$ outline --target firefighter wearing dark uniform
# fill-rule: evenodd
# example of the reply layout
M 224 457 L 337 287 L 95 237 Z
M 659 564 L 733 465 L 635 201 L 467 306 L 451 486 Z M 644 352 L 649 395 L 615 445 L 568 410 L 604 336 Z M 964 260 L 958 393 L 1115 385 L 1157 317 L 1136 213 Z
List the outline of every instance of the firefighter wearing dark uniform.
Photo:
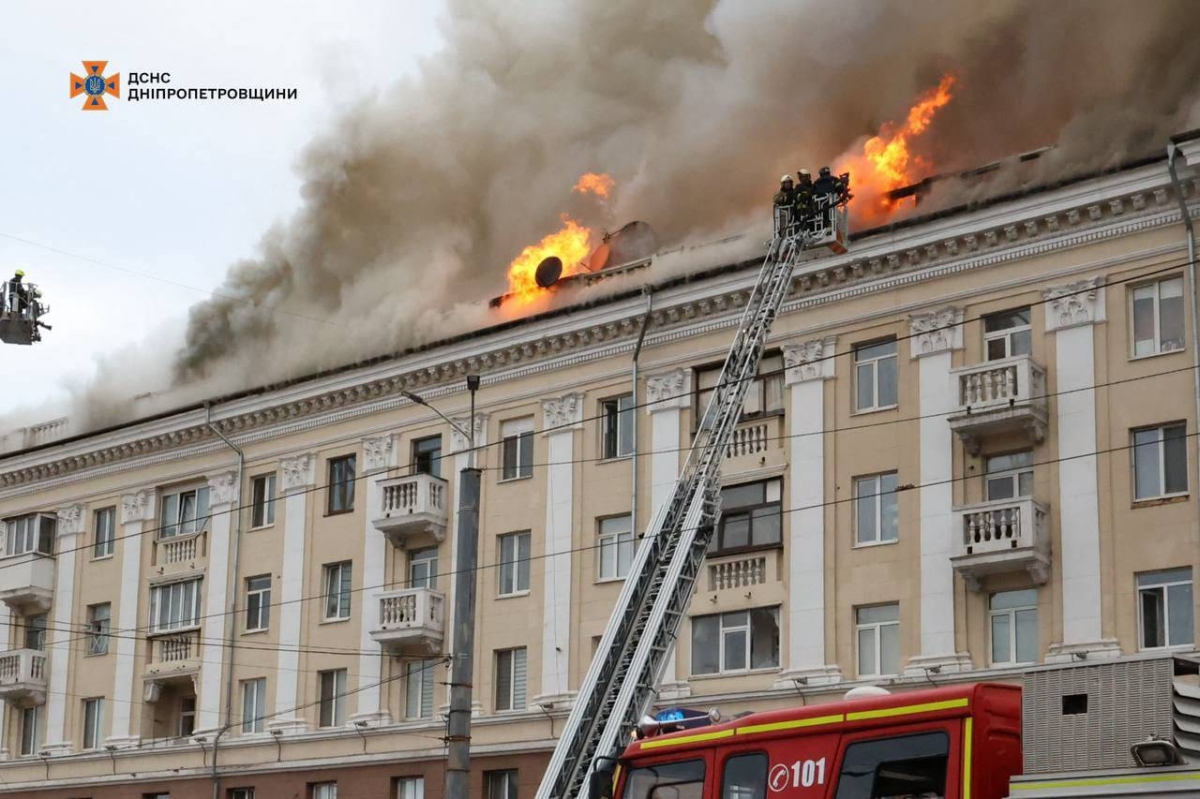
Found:
M 782 229 L 790 226 L 793 220 L 795 197 L 795 191 L 793 187 L 793 181 L 790 175 L 783 175 L 780 180 L 780 189 L 774 197 L 774 214 L 776 231 L 777 235 Z
M 795 191 L 795 198 L 794 205 L 795 209 L 794 216 L 799 223 L 806 224 L 811 218 L 813 211 L 813 182 L 809 170 L 801 169 L 797 172 L 798 180 Z

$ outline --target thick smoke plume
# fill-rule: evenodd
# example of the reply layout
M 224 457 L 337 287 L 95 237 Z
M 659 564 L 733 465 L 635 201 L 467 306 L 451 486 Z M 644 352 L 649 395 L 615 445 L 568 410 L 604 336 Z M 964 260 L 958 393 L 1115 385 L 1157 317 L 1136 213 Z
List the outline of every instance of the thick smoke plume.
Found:
M 504 291 L 505 266 L 522 246 L 557 228 L 560 213 L 585 201 L 570 190 L 582 172 L 606 172 L 617 180 L 609 202 L 582 206 L 582 222 L 601 226 L 646 219 L 666 247 L 743 228 L 764 218 L 779 174 L 828 162 L 904 113 L 914 97 L 952 69 L 958 79 L 956 97 L 920 145 L 938 171 L 953 171 L 1047 144 L 1061 145 L 1046 169 L 1064 171 L 1112 164 L 1129 155 L 1162 149 L 1167 135 L 1198 123 L 1194 116 L 1200 85 L 1200 19 L 1191 0 L 993 0 L 989 3 L 759 0 L 570 0 L 557 2 L 449 0 L 442 27 L 446 46 L 411 78 L 358 105 L 309 148 L 302 160 L 304 209 L 265 236 L 259 256 L 232 266 L 218 296 L 192 308 L 181 346 L 161 384 L 174 383 L 174 397 L 218 394 L 391 352 L 495 321 L 478 301 Z M 133 393 L 110 363 L 79 399 L 92 424 L 114 421 L 110 391 Z

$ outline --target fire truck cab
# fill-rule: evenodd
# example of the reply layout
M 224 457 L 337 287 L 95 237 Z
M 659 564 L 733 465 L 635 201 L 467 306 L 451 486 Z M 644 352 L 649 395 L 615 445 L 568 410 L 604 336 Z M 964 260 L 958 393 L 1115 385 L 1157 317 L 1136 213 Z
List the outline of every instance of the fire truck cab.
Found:
M 731 722 L 645 737 L 629 746 L 613 772 L 616 799 L 943 799 L 1001 799 L 1008 795 L 1009 778 L 1021 773 L 1021 688 L 1012 685 L 976 684 L 849 699 L 839 702 L 745 715 Z

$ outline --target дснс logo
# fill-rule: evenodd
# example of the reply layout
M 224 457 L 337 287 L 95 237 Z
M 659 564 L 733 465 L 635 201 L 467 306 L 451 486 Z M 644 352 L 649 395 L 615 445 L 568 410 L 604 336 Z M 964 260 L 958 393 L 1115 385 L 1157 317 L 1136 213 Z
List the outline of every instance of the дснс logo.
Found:
M 119 72 L 109 77 L 104 77 L 104 71 L 108 61 L 82 61 L 86 73 L 83 78 L 71 72 L 70 79 L 70 97 L 74 98 L 82 93 L 87 95 L 82 110 L 108 110 L 103 95 L 107 94 L 120 98 L 120 83 Z

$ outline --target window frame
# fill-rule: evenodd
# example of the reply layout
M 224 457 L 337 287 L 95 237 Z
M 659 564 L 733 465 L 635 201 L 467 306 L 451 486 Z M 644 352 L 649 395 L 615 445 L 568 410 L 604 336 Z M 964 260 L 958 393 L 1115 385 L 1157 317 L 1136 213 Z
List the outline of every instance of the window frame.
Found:
M 1134 504 L 1189 496 L 1190 491 L 1189 456 L 1187 447 L 1188 437 L 1186 421 L 1173 421 L 1156 425 L 1134 428 L 1130 430 L 1132 495 Z M 1165 444 L 1167 440 L 1166 431 L 1177 428 L 1182 431 L 1178 438 L 1183 447 L 1184 488 L 1180 491 L 1167 492 L 1167 454 Z M 1156 467 L 1158 474 L 1158 493 L 1139 497 L 1138 456 L 1151 448 L 1154 452 L 1157 459 Z M 1139 444 L 1137 440 L 1138 434 L 1155 432 L 1157 435 L 1152 447 L 1148 443 Z
M 352 617 L 353 572 L 352 559 L 333 563 L 327 563 L 322 565 L 323 603 L 323 622 L 339 622 L 348 620 Z M 331 604 L 335 600 L 337 604 L 332 616 L 330 612 Z M 333 591 L 335 575 L 338 584 L 336 595 Z
M 1134 577 L 1137 602 L 1136 608 L 1138 643 L 1138 652 L 1192 648 L 1195 644 L 1195 620 L 1194 601 L 1195 597 L 1194 572 L 1190 566 L 1153 570 L 1136 573 Z M 1176 586 L 1187 586 L 1191 595 L 1184 604 L 1192 615 L 1192 627 L 1188 641 L 1171 644 L 1170 601 L 1171 594 L 1168 589 Z M 1146 645 L 1146 635 L 1143 605 L 1143 593 L 1161 592 L 1161 620 L 1163 624 L 1162 636 L 1164 641 L 1162 645 Z M 1180 573 L 1187 572 L 1187 579 L 1166 580 L 1165 576 L 1174 573 Z M 1143 585 L 1143 578 L 1153 579 L 1157 576 L 1164 576 L 1161 581 Z
M 1001 668 L 1029 666 L 1037 663 L 1040 650 L 1037 588 L 992 592 L 988 597 L 988 626 L 989 662 L 992 667 Z M 1035 637 L 1034 646 L 1035 651 L 1032 659 L 1022 660 L 1019 655 L 1018 614 L 1033 611 Z M 1011 658 L 1006 661 L 998 661 L 995 656 L 995 640 L 994 619 L 1001 616 L 1008 617 L 1008 645 Z M 1016 605 L 1012 607 L 998 609 L 993 607 L 996 597 L 1002 594 L 1014 594 L 1027 592 L 1031 592 L 1033 596 L 1033 604 Z
M 87 606 L 88 642 L 88 649 L 84 657 L 95 657 L 107 655 L 109 650 L 112 602 L 107 602 L 91 604 Z M 99 608 L 106 608 L 106 615 L 101 619 L 97 619 L 96 612 Z M 102 626 L 98 626 L 97 622 L 103 622 Z M 102 642 L 102 647 L 98 644 Z
M 1034 467 L 1033 452 L 1030 448 L 1008 452 L 991 454 L 984 457 L 983 482 L 985 502 L 1015 502 L 1033 498 L 1034 478 Z M 999 458 L 1019 456 L 1028 455 L 1028 464 L 1002 469 L 994 472 L 990 471 L 992 461 Z M 1013 492 L 1010 497 L 995 498 L 991 496 L 992 490 L 990 485 L 993 481 L 1008 480 Z M 1029 474 L 1030 493 L 1022 493 L 1021 478 L 1025 474 Z
M 528 708 L 528 647 L 521 646 L 495 650 L 493 671 L 494 677 L 493 705 L 496 713 L 522 712 Z M 502 661 L 505 657 L 509 657 L 508 670 L 508 702 L 506 707 L 501 701 Z M 522 672 L 525 679 L 518 681 L 518 671 Z M 522 662 L 518 669 L 518 655 Z
M 900 524 L 898 469 L 870 474 L 859 475 L 852 478 L 852 497 L 854 538 L 853 547 L 860 548 L 895 544 L 899 542 Z M 860 522 L 861 516 L 860 501 L 870 499 L 874 520 L 874 538 L 867 540 L 862 539 Z M 891 501 L 894 505 L 895 528 L 891 538 L 884 538 L 884 522 L 887 517 L 884 510 L 884 503 L 886 497 L 892 497 Z M 875 482 L 876 486 L 873 493 L 860 495 L 860 486 L 867 482 Z M 886 477 L 891 477 L 896 486 L 889 490 L 883 486 Z
M 982 330 L 983 334 L 983 351 L 984 361 L 988 363 L 1019 357 L 1032 357 L 1032 313 L 1031 306 L 1026 305 L 991 313 L 983 316 Z M 988 327 L 989 321 L 1022 312 L 1029 314 L 1029 319 L 1025 324 L 989 331 Z M 1028 332 L 1029 342 L 1029 353 L 1013 353 L 1013 335 Z M 997 340 L 1004 341 L 1005 355 L 999 358 L 992 358 L 989 350 L 991 342 Z
M 265 676 L 241 680 L 242 693 L 242 716 L 240 725 L 242 734 L 252 734 L 265 732 L 265 722 L 268 715 L 266 705 L 266 693 L 267 689 Z
M 781 605 L 769 605 L 711 614 L 702 614 L 691 617 L 691 632 L 692 654 L 689 674 L 694 677 L 717 677 L 777 671 L 781 666 L 782 633 L 781 624 Z M 716 619 L 717 653 L 717 671 L 701 671 L 696 669 L 696 635 L 698 623 L 706 623 Z M 756 635 L 768 635 L 770 631 L 758 629 L 755 624 L 756 614 L 765 611 L 773 616 L 775 626 L 773 646 L 774 654 L 774 665 L 754 667 L 754 655 Z M 728 633 L 744 633 L 742 647 L 744 668 L 726 668 L 726 642 Z M 745 623 L 736 623 L 726 617 L 745 616 Z
M 534 425 L 533 416 L 522 416 L 502 421 L 500 426 L 501 436 L 501 458 L 500 483 L 512 482 L 532 478 L 533 464 Z M 509 465 L 510 453 L 513 453 L 513 466 L 511 470 Z
M 529 530 L 506 533 L 497 536 L 497 598 L 503 598 L 529 595 L 531 588 L 532 536 Z M 510 541 L 515 541 L 515 551 L 511 560 L 506 552 L 506 544 Z M 512 590 L 504 590 L 507 580 L 511 580 Z M 522 543 L 524 547 L 525 557 L 521 557 Z
M 91 560 L 99 560 L 113 557 L 115 551 L 116 529 L 116 506 L 96 509 L 93 513 L 94 535 Z M 107 524 L 101 521 L 107 519 Z
M 855 621 L 855 635 L 854 640 L 856 673 L 859 678 L 877 679 L 897 676 L 900 672 L 900 606 L 900 602 L 885 602 L 854 607 Z M 884 671 L 883 654 L 883 631 L 885 627 L 894 627 L 896 631 L 896 658 L 895 671 Z M 874 661 L 874 672 L 862 672 L 861 633 L 865 631 L 871 631 L 873 635 L 875 656 Z M 893 607 L 897 610 L 895 619 L 871 622 L 860 621 L 861 611 Z
M 1187 351 L 1187 313 L 1185 299 L 1187 295 L 1186 281 L 1181 273 L 1162 277 L 1130 285 L 1128 291 L 1129 334 L 1130 360 L 1136 360 Z M 1177 280 L 1180 285 L 1180 346 L 1173 349 L 1163 349 L 1162 330 L 1162 285 Z M 1150 340 L 1153 346 L 1153 352 L 1138 353 L 1136 294 L 1140 289 L 1154 288 L 1152 307 L 1153 335 Z
M 210 488 L 207 484 L 184 487 L 161 492 L 159 514 L 160 524 L 156 534 L 156 540 L 168 540 L 198 535 L 207 531 L 211 520 Z M 193 501 L 193 515 L 188 519 L 186 500 L 190 496 Z M 168 506 L 174 505 L 173 521 L 168 521 Z
M 852 346 L 854 370 L 854 377 L 852 384 L 853 414 L 859 414 L 898 409 L 900 397 L 899 392 L 900 362 L 898 341 L 894 335 L 857 343 Z M 879 376 L 880 364 L 889 359 L 894 360 L 895 385 L 894 390 L 896 401 L 886 405 L 880 403 L 880 383 Z M 860 367 L 870 367 L 872 376 L 872 405 L 859 406 Z M 893 346 L 893 352 L 860 360 L 860 353 L 874 347 L 889 343 Z
M 318 670 L 318 728 L 325 729 L 333 729 L 344 727 L 346 723 L 346 699 L 347 669 L 340 669 Z
M 251 480 L 251 530 L 273 527 L 276 519 L 277 480 L 275 471 L 255 476 Z
M 202 575 L 150 586 L 150 624 L 149 635 L 157 635 L 195 629 L 199 628 L 203 596 Z M 168 600 L 167 613 L 170 614 L 177 599 L 180 609 L 178 622 L 174 623 L 168 618 L 169 627 L 162 624 L 163 607 L 162 602 L 165 594 Z M 185 606 L 190 601 L 191 616 L 184 617 Z M 179 597 L 172 597 L 169 593 L 179 589 Z M 195 586 L 189 589 L 182 586 Z
M 485 783 L 485 799 L 517 799 L 519 788 L 519 769 L 499 769 L 484 771 Z M 502 784 L 497 784 L 497 780 L 502 780 Z
M 192 735 L 195 729 L 195 723 L 197 712 L 197 696 L 193 694 L 191 695 L 183 695 L 178 697 L 179 710 L 177 722 L 177 737 L 188 737 Z
M 54 540 L 56 535 L 57 519 L 49 514 L 43 513 L 31 513 L 5 519 L 6 532 L 2 557 L 14 557 L 30 555 L 54 556 Z
M 424 588 L 436 591 L 440 569 L 440 552 L 437 546 L 410 550 L 408 554 L 408 587 L 413 588 Z M 417 571 L 420 565 L 424 565 L 425 575 L 418 578 Z
M 432 719 L 436 708 L 436 665 L 442 661 L 435 659 L 425 659 L 421 660 L 408 660 L 404 662 L 404 717 L 408 720 Z M 417 711 L 414 715 L 411 711 L 414 704 L 414 697 Z
M 763 353 L 757 373 L 746 394 L 737 422 L 785 415 L 787 402 L 786 395 L 785 367 L 782 350 L 772 349 Z M 692 417 L 692 428 L 695 433 L 707 408 L 711 395 L 720 384 L 720 375 L 724 367 L 724 361 L 714 361 L 693 368 L 694 383 L 693 394 L 694 411 Z M 712 374 L 717 378 L 713 386 L 704 386 L 706 376 Z M 759 410 L 747 411 L 747 403 L 757 399 Z M 772 394 L 778 397 L 779 406 L 774 408 L 771 401 Z
M 636 404 L 632 393 L 627 393 L 600 400 L 601 433 L 600 446 L 600 457 L 602 461 L 620 460 L 632 457 L 637 444 L 633 439 L 633 416 L 636 412 Z
M 270 621 L 271 596 L 273 585 L 273 577 L 270 573 L 245 577 L 245 586 L 246 596 L 245 600 L 244 633 L 255 633 L 269 630 Z M 255 581 L 265 581 L 265 588 L 261 582 L 255 588 Z
M 597 583 L 622 581 L 626 579 L 636 553 L 637 541 L 634 533 L 631 513 L 609 516 L 597 518 Z M 626 522 L 626 529 L 605 531 L 605 525 L 622 521 Z M 606 562 L 610 552 L 612 573 L 606 574 Z M 625 569 L 622 573 L 622 552 L 626 553 Z
M 338 785 L 337 781 L 327 781 L 309 784 L 309 799 L 338 799 Z
M 424 776 L 401 776 L 396 778 L 393 793 L 396 799 L 424 799 Z
M 721 490 L 723 494 L 728 491 L 755 486 L 762 486 L 763 501 L 757 504 L 727 506 L 723 501 L 721 517 L 715 530 L 706 557 L 714 558 L 749 552 L 782 548 L 784 539 L 783 526 L 783 478 L 778 476 L 722 486 Z M 756 516 L 754 512 L 771 508 L 777 506 L 777 513 L 769 514 L 777 520 L 779 540 L 754 544 L 755 520 L 764 516 Z M 746 532 L 748 544 L 740 546 L 725 546 L 726 532 L 730 523 L 745 516 L 749 524 Z M 772 484 L 776 484 L 775 489 L 779 495 L 779 500 L 769 500 L 772 490 Z
M 432 435 L 415 438 L 410 442 L 410 474 L 428 474 L 434 477 L 441 478 L 441 462 L 443 457 L 442 436 L 440 433 Z M 422 445 L 426 445 L 433 440 L 437 442 L 436 450 L 430 450 L 422 449 Z M 428 457 L 428 464 L 423 464 L 422 461 Z
M 254 799 L 254 787 L 240 787 L 238 788 L 230 788 L 228 794 L 228 799 Z
M 21 708 L 18 739 L 19 756 L 24 757 L 36 756 L 38 751 L 38 739 L 41 732 L 41 705 L 36 705 L 29 707 Z
M 39 651 L 46 651 L 47 639 L 47 631 L 49 623 L 49 617 L 48 612 L 44 611 L 21 616 L 21 626 L 24 648 Z
M 357 456 L 355 452 L 327 459 L 326 516 L 354 513 L 356 500 L 355 491 L 357 476 Z M 349 471 L 349 477 L 344 473 L 338 473 Z
M 104 707 L 105 703 L 103 697 L 93 697 L 83 699 L 83 725 L 81 745 L 81 751 L 91 751 L 99 749 L 103 745 L 104 737 L 103 733 L 104 723 Z

